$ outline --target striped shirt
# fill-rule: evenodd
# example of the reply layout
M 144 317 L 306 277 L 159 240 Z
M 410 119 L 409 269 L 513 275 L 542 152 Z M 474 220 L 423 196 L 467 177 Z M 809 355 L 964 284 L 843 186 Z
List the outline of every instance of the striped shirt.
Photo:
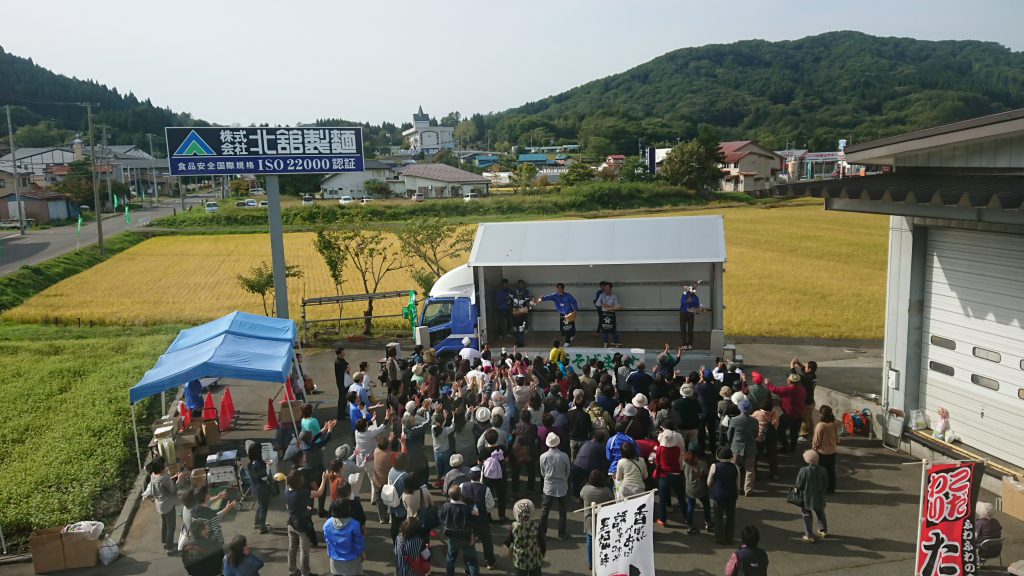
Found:
M 417 536 L 407 539 L 400 533 L 396 539 L 394 546 L 394 552 L 396 560 L 396 576 L 416 576 L 406 560 L 406 557 L 414 558 L 422 553 L 424 547 L 424 543 L 421 537 Z

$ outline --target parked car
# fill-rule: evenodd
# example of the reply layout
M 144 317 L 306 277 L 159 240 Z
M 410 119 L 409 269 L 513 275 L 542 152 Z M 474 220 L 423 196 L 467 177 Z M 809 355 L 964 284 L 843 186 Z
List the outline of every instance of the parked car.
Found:
M 470 192 L 471 193 L 467 193 L 463 196 L 464 202 L 469 202 L 479 200 L 480 197 L 478 193 Z
M 419 192 L 412 194 L 412 195 L 410 199 L 414 202 L 423 202 L 424 200 L 424 194 L 420 192 Z
M 360 201 L 363 205 L 371 203 L 374 200 L 370 197 L 362 197 Z
M 217 202 L 209 201 L 204 204 L 205 211 L 208 213 L 214 213 L 219 210 L 219 206 Z
M 265 189 L 261 188 L 250 188 L 248 193 L 252 196 L 259 196 L 266 195 Z
M 302 202 L 300 203 L 304 206 L 311 205 L 314 203 L 314 197 L 312 196 L 307 196 L 309 195 L 302 197 Z
M 235 207 L 242 207 L 242 208 L 246 207 L 247 204 L 246 201 L 242 200 L 243 201 L 236 201 L 235 203 Z
M 245 201 L 245 206 L 249 208 L 256 207 L 258 206 L 258 202 L 256 200 L 250 199 Z
M 259 202 L 259 207 L 262 208 L 266 208 L 269 206 L 269 202 L 265 200 Z
M 349 196 L 343 196 L 339 198 L 339 204 L 343 205 L 347 205 L 353 203 L 354 201 L 353 197 Z

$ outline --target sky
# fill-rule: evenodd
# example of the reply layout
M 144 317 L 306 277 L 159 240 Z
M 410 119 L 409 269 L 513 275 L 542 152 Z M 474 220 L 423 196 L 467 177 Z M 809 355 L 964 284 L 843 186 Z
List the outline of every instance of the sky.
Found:
M 249 123 L 293 124 L 328 117 L 378 124 L 408 122 L 419 106 L 437 119 L 454 110 L 465 115 L 505 110 L 628 69 L 678 48 L 751 39 L 788 40 L 835 30 L 856 30 L 879 36 L 899 36 L 930 40 L 967 39 L 994 41 L 1017 51 L 1024 50 L 1024 2 L 1017 0 L 861 0 L 857 2 L 710 0 L 645 1 L 523 0 L 500 2 L 481 0 L 371 0 L 359 2 L 336 0 L 177 0 L 173 3 L 112 0 L 35 2 L 0 0 L 0 15 L 15 9 L 17 18 L 0 27 L 0 47 L 61 74 L 92 80 L 216 124 Z

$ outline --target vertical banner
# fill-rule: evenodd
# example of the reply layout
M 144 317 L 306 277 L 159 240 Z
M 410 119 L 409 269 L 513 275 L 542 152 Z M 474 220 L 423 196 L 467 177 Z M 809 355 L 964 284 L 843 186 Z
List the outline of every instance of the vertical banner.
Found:
M 597 511 L 593 536 L 594 540 L 593 553 L 594 575 L 599 576 L 653 576 L 655 572 L 653 547 L 654 501 L 654 492 L 622 501 L 602 506 Z
M 921 576 L 966 575 L 976 574 L 978 564 L 974 531 L 975 511 L 984 463 L 966 461 L 930 465 L 924 478 L 915 575 Z

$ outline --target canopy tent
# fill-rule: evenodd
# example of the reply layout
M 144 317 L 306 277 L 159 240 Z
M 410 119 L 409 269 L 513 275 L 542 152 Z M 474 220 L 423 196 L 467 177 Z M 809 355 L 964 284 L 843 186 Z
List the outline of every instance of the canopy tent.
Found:
M 273 318 L 236 311 L 221 318 L 193 328 L 182 330 L 167 350 L 165 354 L 205 342 L 223 334 L 229 334 L 265 340 L 281 341 L 291 343 L 296 341 L 297 331 L 294 320 Z
M 234 312 L 211 322 L 182 331 L 157 362 L 129 392 L 139 467 L 142 468 L 134 405 L 142 399 L 176 388 L 192 380 L 204 377 L 222 377 L 265 382 L 284 383 L 290 375 L 295 353 L 293 347 L 297 334 L 296 326 L 293 320 L 271 318 L 240 312 Z M 302 385 L 301 372 L 298 385 Z

